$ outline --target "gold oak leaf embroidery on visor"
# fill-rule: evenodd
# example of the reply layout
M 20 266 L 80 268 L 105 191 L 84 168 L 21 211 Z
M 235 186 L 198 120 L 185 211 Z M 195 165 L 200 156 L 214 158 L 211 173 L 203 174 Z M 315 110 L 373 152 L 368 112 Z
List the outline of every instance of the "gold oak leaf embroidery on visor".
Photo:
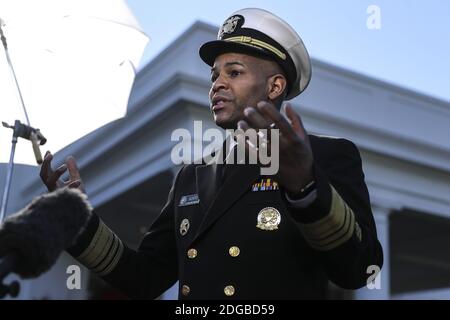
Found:
M 231 37 L 223 40 L 227 41 L 236 42 L 255 47 L 262 48 L 263 48 L 270 51 L 276 55 L 282 60 L 286 60 L 286 55 L 281 51 L 275 47 L 265 42 L 251 37 L 245 36 L 238 36 L 234 37 Z

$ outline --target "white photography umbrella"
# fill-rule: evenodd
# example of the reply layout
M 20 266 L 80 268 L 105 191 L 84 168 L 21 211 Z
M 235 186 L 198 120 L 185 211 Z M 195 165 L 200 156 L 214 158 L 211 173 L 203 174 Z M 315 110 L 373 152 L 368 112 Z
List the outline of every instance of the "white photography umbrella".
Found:
M 3 45 L 0 46 L 0 120 L 18 128 L 16 120 L 20 120 L 23 124 L 40 129 L 47 139 L 45 149 L 55 152 L 88 133 L 104 125 L 125 115 L 128 100 L 135 75 L 135 68 L 139 63 L 148 40 L 129 9 L 124 0 L 0 0 L 0 14 Z M 0 220 L 5 213 L 14 162 L 10 154 L 14 156 L 15 163 L 35 164 L 33 152 L 29 141 L 20 138 L 14 153 L 15 144 L 11 144 L 13 130 L 0 127 L 0 163 L 9 161 L 8 170 L 0 215 Z
M 31 126 L 40 129 L 48 141 L 45 148 L 54 152 L 88 133 L 109 122 L 125 115 L 129 95 L 134 80 L 135 72 L 148 40 L 147 36 L 143 33 L 124 0 L 0 0 L 0 16 L 4 24 L 2 29 L 7 41 L 9 55 L 13 65 Z M 8 66 L 4 48 L 0 45 L 0 120 L 13 125 L 16 119 L 28 125 L 28 121 L 20 101 L 16 87 Z M 27 164 L 36 164 L 29 141 L 19 140 L 14 161 Z M 12 130 L 0 127 L 0 162 L 8 162 L 11 143 Z

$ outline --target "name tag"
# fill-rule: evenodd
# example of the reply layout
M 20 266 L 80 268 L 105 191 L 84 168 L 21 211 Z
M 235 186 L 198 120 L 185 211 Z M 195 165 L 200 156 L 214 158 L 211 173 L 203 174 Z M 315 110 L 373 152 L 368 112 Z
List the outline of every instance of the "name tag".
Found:
M 194 205 L 199 203 L 200 202 L 198 194 L 194 194 L 190 195 L 185 195 L 181 197 L 179 205 L 180 207 L 185 206 Z

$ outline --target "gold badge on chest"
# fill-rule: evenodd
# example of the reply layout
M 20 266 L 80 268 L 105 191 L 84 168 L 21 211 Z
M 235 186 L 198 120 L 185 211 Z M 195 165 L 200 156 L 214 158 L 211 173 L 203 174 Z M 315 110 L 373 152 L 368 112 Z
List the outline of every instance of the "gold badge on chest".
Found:
M 278 225 L 280 224 L 281 220 L 281 215 L 279 211 L 275 208 L 271 207 L 268 207 L 261 209 L 257 217 L 257 223 L 256 227 L 262 230 L 264 230 L 269 231 L 278 229 Z

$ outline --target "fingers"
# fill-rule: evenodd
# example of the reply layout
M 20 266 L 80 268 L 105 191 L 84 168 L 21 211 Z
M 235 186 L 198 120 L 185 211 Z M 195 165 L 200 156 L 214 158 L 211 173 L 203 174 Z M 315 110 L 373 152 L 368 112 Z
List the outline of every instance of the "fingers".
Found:
M 291 125 L 296 134 L 300 136 L 303 140 L 307 138 L 307 133 L 303 125 L 301 118 L 294 110 L 290 104 L 289 103 L 285 105 L 284 109 L 287 116 L 291 122 Z
M 267 118 L 271 120 L 280 131 L 281 134 L 287 137 L 291 137 L 294 133 L 294 132 L 291 126 L 288 122 L 274 106 L 268 102 L 264 101 L 262 101 L 257 104 L 257 109 Z
M 69 174 L 69 181 L 72 181 L 81 180 L 81 179 L 78 167 L 77 166 L 75 158 L 73 156 L 69 156 L 66 160 L 66 164 Z
M 240 120 L 237 125 L 238 129 L 240 129 L 245 132 L 248 128 L 249 130 L 249 126 L 247 122 L 243 120 Z
M 86 193 L 85 187 L 81 178 L 79 170 L 75 159 L 73 156 L 69 156 L 66 160 L 66 164 L 68 169 L 69 175 L 69 180 L 66 185 L 70 188 L 78 188 L 81 192 Z
M 53 158 L 53 155 L 48 151 L 47 151 L 43 162 L 41 166 L 40 175 L 41 179 L 46 186 L 49 191 L 51 191 L 55 190 L 58 186 L 58 181 L 60 177 L 66 170 L 67 169 L 65 165 L 60 166 L 59 168 L 54 171 L 52 170 L 51 166 L 51 162 Z
M 47 181 L 48 185 L 52 186 L 57 187 L 57 183 L 59 179 L 64 173 L 67 169 L 67 166 L 64 164 L 59 167 L 48 177 Z
M 257 150 L 256 143 L 256 141 L 250 141 L 253 139 L 247 139 L 246 132 L 250 128 L 249 124 L 245 121 L 244 120 L 240 120 L 237 125 L 238 129 L 236 132 L 236 135 L 238 144 L 240 143 L 244 143 L 246 152 L 250 152 L 254 154 Z
M 270 122 L 259 112 L 255 108 L 251 107 L 248 107 L 244 109 L 244 114 L 246 118 L 246 120 L 250 126 L 256 129 L 262 129 L 267 128 L 269 127 L 271 122 Z
M 53 156 L 48 150 L 45 155 L 44 160 L 41 166 L 40 175 L 41 179 L 44 183 L 49 191 L 53 191 L 57 188 L 62 187 L 79 188 L 83 191 L 84 190 L 79 171 L 75 160 L 71 155 L 66 159 L 66 163 L 62 165 L 53 171 L 51 166 L 51 162 L 53 158 Z M 69 180 L 66 182 L 62 182 L 60 179 L 61 177 L 68 169 L 69 175 Z
M 244 141 L 246 141 L 245 134 L 246 131 L 250 128 L 247 122 L 243 120 L 240 120 L 237 125 L 238 131 L 237 129 L 235 133 L 236 137 L 237 141 L 235 141 L 239 144 L 240 143 L 244 143 Z M 246 143 L 245 144 L 246 151 L 248 148 L 248 144 Z
M 52 154 L 48 151 L 47 151 L 44 158 L 43 162 L 41 166 L 40 173 L 40 177 L 44 183 L 53 172 L 51 168 L 51 162 L 53 158 Z
M 65 183 L 65 185 L 66 187 L 75 189 L 80 187 L 82 184 L 81 180 L 77 180 L 75 181 L 69 181 Z

